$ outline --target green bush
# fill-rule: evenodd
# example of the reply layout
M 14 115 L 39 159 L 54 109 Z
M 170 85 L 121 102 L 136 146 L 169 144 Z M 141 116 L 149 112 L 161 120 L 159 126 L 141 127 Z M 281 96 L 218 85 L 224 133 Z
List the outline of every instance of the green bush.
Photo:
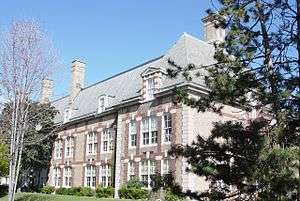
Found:
M 89 187 L 82 187 L 80 191 L 80 196 L 94 196 L 94 191 Z
M 130 180 L 130 182 L 129 180 L 125 186 L 128 188 L 139 188 L 139 189 L 145 186 L 144 185 L 144 184 L 138 180 Z
M 103 198 L 113 198 L 114 196 L 114 188 L 110 187 L 105 188 L 101 187 L 98 187 L 96 190 L 96 197 Z
M 59 188 L 57 189 L 56 189 L 55 193 L 61 195 L 68 195 L 68 189 L 66 188 Z
M 82 187 L 73 187 L 69 189 L 68 192 L 69 194 L 68 195 L 82 196 L 81 195 L 81 193 Z
M 55 187 L 51 186 L 45 186 L 41 188 L 40 192 L 46 194 L 50 194 L 54 193 L 55 189 Z
M 129 188 L 125 186 L 123 187 L 119 190 L 119 195 L 121 199 L 145 199 L 147 198 L 149 193 L 148 192 L 147 190 L 140 188 Z
M 172 193 L 172 191 L 168 190 L 166 190 L 165 195 L 165 201 L 178 201 L 182 200 L 180 197 Z

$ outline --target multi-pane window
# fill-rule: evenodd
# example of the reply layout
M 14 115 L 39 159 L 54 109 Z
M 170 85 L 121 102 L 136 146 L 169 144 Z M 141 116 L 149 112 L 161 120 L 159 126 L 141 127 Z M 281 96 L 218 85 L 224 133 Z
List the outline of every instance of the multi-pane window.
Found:
M 103 165 L 101 167 L 101 184 L 104 188 L 105 187 L 111 186 L 111 165 L 107 164 Z
M 70 167 L 65 167 L 64 170 L 64 186 L 67 187 L 71 187 L 72 185 L 72 168 Z
M 53 183 L 55 187 L 60 187 L 61 183 L 61 169 L 57 167 L 55 169 L 54 167 L 53 174 Z
M 105 111 L 105 107 L 106 103 L 104 102 L 106 102 L 105 97 L 100 97 L 99 100 L 98 113 L 104 112 Z
M 137 142 L 137 132 L 136 125 L 136 121 L 132 121 L 130 124 L 129 128 L 130 132 L 130 136 L 129 136 L 130 138 L 129 143 L 130 147 L 135 147 Z
M 169 142 L 171 141 L 172 133 L 172 118 L 170 113 L 165 113 L 163 117 L 164 125 L 164 142 Z
M 146 187 L 150 188 L 152 181 L 151 177 L 155 175 L 156 162 L 152 160 L 145 160 L 141 162 L 141 181 L 145 186 Z
M 97 133 L 95 132 L 90 132 L 89 134 L 88 132 L 87 139 L 87 154 L 89 155 L 93 155 L 97 153 Z
M 113 150 L 113 141 L 112 132 L 112 128 L 107 128 L 103 133 L 103 144 L 102 148 L 103 152 L 108 152 Z
M 65 156 L 66 158 L 73 157 L 74 149 L 74 138 L 69 136 L 68 136 L 65 141 Z
M 146 93 L 147 99 L 151 99 L 154 98 L 155 88 L 155 82 L 154 78 L 151 78 L 147 80 L 146 87 Z
M 143 119 L 142 124 L 142 141 L 143 145 L 157 144 L 157 136 L 158 132 L 157 125 L 157 118 L 153 116 L 151 117 L 150 117 Z
M 85 173 L 86 179 L 86 186 L 89 187 L 96 187 L 96 166 L 92 165 L 87 165 L 86 168 L 86 175 Z
M 166 159 L 164 159 L 163 162 L 163 171 L 162 172 L 164 175 L 169 174 L 170 174 L 170 160 Z
M 133 180 L 135 177 L 135 168 L 133 160 L 132 162 L 131 160 L 128 164 L 128 180 Z
M 63 140 L 59 139 L 55 141 L 54 148 L 55 146 L 55 151 L 54 155 L 56 159 L 60 159 L 62 156 L 62 150 L 63 152 L 62 148 L 63 149 L 62 141 Z

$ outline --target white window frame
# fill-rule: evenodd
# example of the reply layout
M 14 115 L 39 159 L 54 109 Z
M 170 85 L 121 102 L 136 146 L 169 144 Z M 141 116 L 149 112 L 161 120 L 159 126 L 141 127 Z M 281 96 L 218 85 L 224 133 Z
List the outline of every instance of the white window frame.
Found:
M 112 166 L 109 164 L 104 164 L 99 167 L 101 167 L 100 174 L 100 183 L 102 187 L 107 187 L 112 185 Z M 104 182 L 103 180 L 104 178 Z
M 156 116 L 148 116 L 150 117 L 143 118 L 141 122 L 141 129 L 140 142 L 140 146 L 143 147 L 152 146 L 156 146 L 158 142 L 158 120 Z M 147 133 L 148 131 L 148 139 L 149 143 L 147 144 L 144 143 L 144 133 Z M 156 128 L 153 128 L 153 124 L 155 120 L 155 122 Z M 146 124 L 146 128 L 145 125 L 148 120 L 147 126 Z M 155 131 L 156 133 L 156 134 L 154 133 Z M 155 139 L 157 140 L 154 140 Z
M 96 166 L 94 165 L 87 165 L 85 168 L 85 184 L 84 186 L 86 187 L 95 188 L 97 184 L 96 181 Z
M 72 158 L 74 155 L 74 137 L 70 136 L 67 136 L 65 140 L 65 158 Z
M 93 132 L 95 131 L 87 133 L 86 144 L 86 155 L 95 155 L 97 154 L 98 140 L 97 142 L 98 136 L 97 132 Z
M 156 88 L 155 83 L 155 78 L 153 77 L 151 77 L 145 80 L 146 84 L 146 88 L 145 90 L 146 96 L 146 100 L 149 100 L 154 99 L 154 96 Z
M 170 168 L 171 164 L 171 160 L 167 158 L 166 158 L 162 160 L 162 172 L 161 170 L 162 174 L 163 175 L 167 175 L 171 173 L 170 169 L 172 168 Z
M 137 144 L 137 122 L 135 121 L 131 121 L 129 124 L 129 143 L 128 141 L 129 145 L 129 148 L 135 148 Z M 136 137 L 133 137 L 134 136 Z
M 69 166 L 68 166 L 64 168 L 64 173 L 63 182 L 63 186 L 67 188 L 70 187 L 72 187 L 72 168 Z
M 171 143 L 173 135 L 172 120 L 172 114 L 170 113 L 164 113 L 163 116 L 162 121 L 163 121 L 162 123 L 163 127 L 162 131 L 163 129 L 163 134 L 162 138 L 163 143 Z M 167 118 L 169 119 L 166 119 Z
M 54 167 L 53 172 L 53 186 L 57 188 L 59 188 L 61 185 L 61 180 L 62 182 L 61 177 L 61 168 L 57 167 Z
M 107 106 L 108 101 L 107 100 L 107 95 L 103 95 L 99 97 L 98 100 L 98 113 L 101 113 L 105 111 Z
M 71 117 L 71 110 L 72 109 L 68 108 L 66 110 L 65 108 L 64 115 L 64 123 L 66 123 L 70 121 Z
M 146 176 L 147 178 L 147 184 L 144 184 L 146 188 L 150 189 L 151 187 L 151 176 L 156 174 L 155 169 L 156 171 L 156 165 L 157 165 L 155 160 L 149 159 L 148 160 L 144 160 L 140 162 L 140 173 L 139 178 L 140 176 L 140 181 L 143 182 L 143 176 Z
M 102 144 L 101 149 L 103 153 L 111 153 L 113 150 L 113 128 L 106 128 L 102 133 L 102 138 L 101 140 Z M 105 143 L 106 141 L 106 145 Z
M 54 150 L 54 159 L 61 159 L 62 157 L 63 146 L 63 142 L 62 139 L 57 139 L 54 144 L 55 149 Z
M 134 161 L 130 161 L 128 162 L 128 166 L 127 171 L 128 169 L 127 174 L 127 181 L 130 181 L 132 176 L 134 179 L 135 175 L 135 162 Z

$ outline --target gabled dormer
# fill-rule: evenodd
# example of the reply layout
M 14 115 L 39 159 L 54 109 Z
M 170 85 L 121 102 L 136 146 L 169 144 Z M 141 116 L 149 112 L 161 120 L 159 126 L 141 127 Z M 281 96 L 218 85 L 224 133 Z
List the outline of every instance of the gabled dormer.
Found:
M 100 96 L 99 95 L 98 102 L 98 113 L 100 113 L 104 112 L 107 107 L 108 103 L 108 96 L 104 94 Z
M 155 94 L 160 91 L 160 88 L 162 84 L 162 80 L 164 75 L 165 75 L 164 71 L 160 68 L 154 67 L 149 67 L 141 73 L 142 81 L 143 79 L 141 94 L 143 102 L 144 101 L 149 101 L 154 99 L 155 98 Z

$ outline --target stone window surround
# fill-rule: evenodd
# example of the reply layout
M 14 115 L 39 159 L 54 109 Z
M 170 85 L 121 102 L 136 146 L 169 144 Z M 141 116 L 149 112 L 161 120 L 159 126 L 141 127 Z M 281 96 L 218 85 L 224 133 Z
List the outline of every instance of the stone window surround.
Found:
M 69 188 L 72 187 L 73 180 L 72 182 L 73 175 L 73 168 L 70 166 L 65 166 L 63 170 L 63 185 L 61 185 L 65 188 Z M 67 183 L 69 184 L 66 185 L 66 178 L 69 178 L 67 179 L 68 181 Z
M 92 164 L 88 164 L 84 166 L 84 186 L 86 187 L 95 188 L 97 185 L 97 166 Z M 90 166 L 90 170 L 88 170 L 89 168 Z M 95 184 L 93 187 L 93 183 Z M 88 180 L 89 177 L 89 182 Z M 90 185 L 87 184 L 89 183 Z
M 65 152 L 65 158 L 73 158 L 75 153 L 74 150 L 75 152 L 75 140 L 74 136 L 68 135 L 69 136 L 65 136 L 65 146 L 64 144 L 65 148 L 64 146 Z M 66 153 L 68 153 L 67 149 L 69 148 L 70 149 L 69 151 L 69 155 Z
M 112 182 L 112 168 L 111 164 L 107 163 L 106 163 L 99 165 L 99 179 L 100 177 L 99 181 L 100 185 L 103 185 L 101 186 L 106 187 L 111 186 Z M 103 183 L 103 178 L 105 179 L 104 184 Z
M 52 158 L 57 159 L 62 159 L 63 151 L 63 139 L 59 137 L 59 138 L 56 139 L 54 143 L 54 157 Z
M 106 154 L 108 153 L 112 153 L 113 151 L 113 147 L 114 149 L 113 145 L 114 131 L 112 127 L 106 127 L 106 128 L 102 130 L 101 135 L 101 152 Z M 104 142 L 107 142 L 107 150 L 104 150 Z M 109 131 L 109 133 L 105 133 L 108 131 Z M 107 139 L 104 138 L 107 137 Z M 109 136 L 104 136 L 107 135 Z
M 88 133 L 87 131 L 86 138 L 86 155 L 89 156 L 93 156 L 97 154 L 98 144 L 98 133 L 95 131 L 89 131 Z M 89 145 L 91 145 L 91 153 L 88 151 L 90 151 L 89 149 Z M 90 134 L 92 138 L 90 140 Z
M 62 178 L 61 169 L 59 166 L 55 166 L 53 169 L 53 176 L 52 178 L 53 182 L 53 186 L 56 188 L 60 188 L 61 186 L 62 179 L 60 178 Z

